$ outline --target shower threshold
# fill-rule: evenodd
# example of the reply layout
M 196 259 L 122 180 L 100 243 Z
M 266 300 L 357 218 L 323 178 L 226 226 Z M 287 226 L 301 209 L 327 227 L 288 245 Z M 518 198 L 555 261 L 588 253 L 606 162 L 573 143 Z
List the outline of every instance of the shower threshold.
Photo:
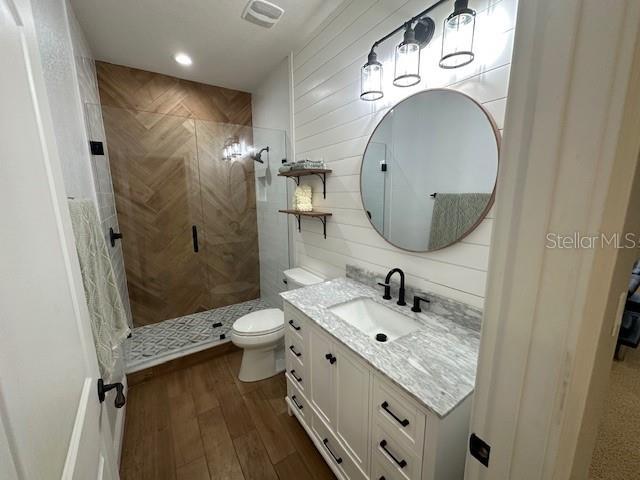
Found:
M 251 312 L 272 307 L 260 299 L 256 299 L 168 320 L 154 324 L 138 327 L 133 329 L 131 338 L 126 340 L 125 345 L 126 373 L 131 373 L 155 366 L 205 349 L 225 343 L 230 341 L 229 334 L 236 319 Z

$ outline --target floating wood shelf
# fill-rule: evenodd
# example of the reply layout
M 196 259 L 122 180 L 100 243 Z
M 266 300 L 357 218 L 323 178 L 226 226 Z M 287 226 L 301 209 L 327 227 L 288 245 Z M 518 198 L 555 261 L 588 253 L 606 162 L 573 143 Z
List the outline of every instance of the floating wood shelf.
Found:
M 279 212 L 288 214 L 295 215 L 298 223 L 298 230 L 301 231 L 301 217 L 303 216 L 319 218 L 323 225 L 323 232 L 325 240 L 326 238 L 326 225 L 327 217 L 332 216 L 332 213 L 325 212 L 311 211 L 302 211 L 290 209 L 286 209 L 284 210 L 279 210 Z
M 278 176 L 289 177 L 295 180 L 297 185 L 301 184 L 300 183 L 300 177 L 305 176 L 314 175 L 318 176 L 321 180 L 323 185 L 323 198 L 326 198 L 326 174 L 333 172 L 329 169 L 300 169 L 298 170 L 291 170 L 287 172 L 279 173 Z

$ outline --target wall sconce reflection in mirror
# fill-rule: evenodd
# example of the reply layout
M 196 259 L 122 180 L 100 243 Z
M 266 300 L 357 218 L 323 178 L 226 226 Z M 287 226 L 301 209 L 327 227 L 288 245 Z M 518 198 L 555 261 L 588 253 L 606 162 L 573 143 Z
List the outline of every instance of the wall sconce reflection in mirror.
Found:
M 423 11 L 375 42 L 372 46 L 366 62 L 361 69 L 361 90 L 360 99 L 367 101 L 373 101 L 381 99 L 384 95 L 382 87 L 383 65 L 378 61 L 375 48 L 404 29 L 403 41 L 395 49 L 394 87 L 407 87 L 415 85 L 420 82 L 420 51 L 430 43 L 435 31 L 435 22 L 427 14 L 434 9 L 449 0 L 439 0 Z M 445 19 L 443 27 L 442 49 L 439 67 L 448 69 L 457 68 L 470 63 L 474 60 L 473 46 L 476 12 L 468 7 L 468 0 L 455 0 L 453 12 Z

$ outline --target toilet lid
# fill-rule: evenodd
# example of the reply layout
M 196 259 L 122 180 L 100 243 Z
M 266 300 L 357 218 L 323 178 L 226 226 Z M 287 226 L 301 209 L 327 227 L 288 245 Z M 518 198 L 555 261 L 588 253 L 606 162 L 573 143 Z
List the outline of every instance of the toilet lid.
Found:
M 284 327 L 284 314 L 282 310 L 276 308 L 272 308 L 253 312 L 243 316 L 234 322 L 233 326 L 233 330 L 236 334 L 243 335 L 263 335 L 274 332 Z

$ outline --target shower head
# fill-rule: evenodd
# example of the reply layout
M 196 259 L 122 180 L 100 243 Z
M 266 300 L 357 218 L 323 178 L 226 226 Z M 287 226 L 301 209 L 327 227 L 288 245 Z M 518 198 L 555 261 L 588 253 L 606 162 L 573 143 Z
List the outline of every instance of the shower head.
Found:
M 264 162 L 261 158 L 262 153 L 266 151 L 268 154 L 269 150 L 269 147 L 267 146 L 258 151 L 258 152 L 251 155 L 251 158 L 257 162 L 261 163 L 265 163 Z

